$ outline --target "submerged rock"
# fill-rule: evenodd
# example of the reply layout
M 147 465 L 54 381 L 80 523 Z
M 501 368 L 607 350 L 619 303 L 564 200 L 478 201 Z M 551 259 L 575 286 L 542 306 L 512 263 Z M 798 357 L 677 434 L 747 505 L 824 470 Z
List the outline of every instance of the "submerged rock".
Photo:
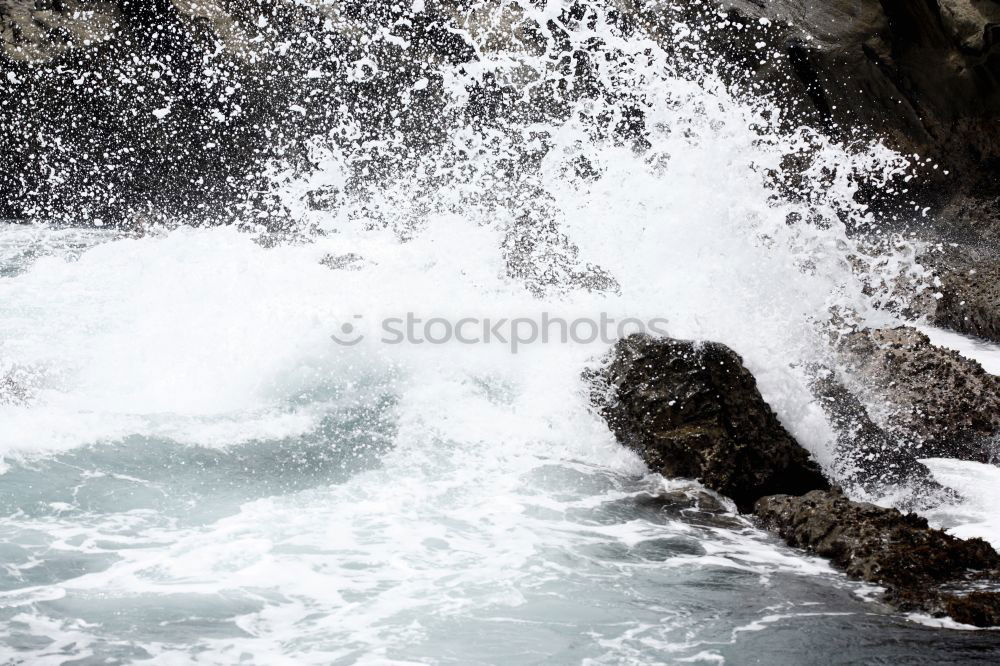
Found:
M 744 366 L 741 358 L 729 348 L 719 343 L 702 343 L 635 335 L 618 343 L 606 367 L 596 375 L 595 401 L 620 441 L 640 454 L 651 469 L 668 477 L 692 478 L 734 500 L 741 511 L 750 511 L 758 498 L 775 493 L 797 494 L 830 487 L 817 465 L 786 430 L 760 394 L 753 376 Z
M 996 458 L 996 436 L 1000 431 L 1000 378 L 986 372 L 980 364 L 954 351 L 933 345 L 926 335 L 909 326 L 890 329 L 862 330 L 844 336 L 837 346 L 849 374 L 859 384 L 868 404 L 881 406 L 871 417 L 897 441 L 894 451 L 899 463 L 923 457 L 948 457 L 989 463 Z
M 746 526 L 746 519 L 736 515 L 726 501 L 692 484 L 691 486 L 663 490 L 657 493 L 643 493 L 631 499 L 633 503 L 631 511 L 651 512 L 660 516 L 682 521 L 688 524 L 727 529 L 739 529 Z
M 926 520 L 914 514 L 905 515 L 896 510 L 851 501 L 838 491 L 813 491 L 802 497 L 778 496 L 762 498 L 754 507 L 763 526 L 775 532 L 791 546 L 805 549 L 827 558 L 852 577 L 886 587 L 886 600 L 902 610 L 928 612 L 935 615 L 948 615 L 961 622 L 978 626 L 1000 625 L 1000 595 L 991 591 L 973 590 L 973 586 L 997 580 L 1000 557 L 990 545 L 981 539 L 961 540 L 929 526 Z

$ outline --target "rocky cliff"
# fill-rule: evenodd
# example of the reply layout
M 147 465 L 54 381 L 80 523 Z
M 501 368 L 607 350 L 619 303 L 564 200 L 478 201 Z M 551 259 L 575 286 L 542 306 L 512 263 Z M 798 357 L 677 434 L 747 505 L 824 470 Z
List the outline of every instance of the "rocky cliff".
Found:
M 284 167 L 305 166 L 304 139 L 339 126 L 346 115 L 367 120 L 349 140 L 383 136 L 400 127 L 388 106 L 424 77 L 433 63 L 471 57 L 466 43 L 443 28 L 444 18 L 430 8 L 415 12 L 394 3 L 347 2 L 321 3 L 260 0 L 164 0 L 64 1 L 0 0 L 0 167 L 0 218 L 63 218 L 75 223 L 126 224 L 137 216 L 186 215 L 191 221 L 267 218 L 281 213 L 269 197 L 268 167 L 279 159 Z M 412 125 L 433 117 L 430 95 L 411 101 L 415 112 L 403 119 Z M 402 128 L 421 141 L 434 141 L 434 128 L 428 123 Z
M 0 217 L 46 216 L 69 210 L 112 221 L 124 208 L 190 212 L 210 201 L 218 209 L 232 204 L 266 211 L 259 199 L 267 190 L 261 165 L 271 158 L 295 156 L 305 135 L 330 127 L 345 105 L 361 105 L 371 113 L 368 132 L 393 132 L 395 118 L 384 113 L 410 85 L 433 72 L 435 63 L 469 61 L 490 50 L 542 51 L 561 48 L 555 26 L 526 22 L 516 9 L 494 1 L 431 0 L 414 3 L 341 1 L 329 3 L 262 0 L 48 0 L 1 0 L 0 17 Z M 994 225 L 977 202 L 996 196 L 1000 158 L 1000 97 L 998 93 L 1000 4 L 994 0 L 719 0 L 660 3 L 613 0 L 612 17 L 625 35 L 645 31 L 669 50 L 682 48 L 677 25 L 700 31 L 702 49 L 683 57 L 720 70 L 746 95 L 774 95 L 791 123 L 807 123 L 844 140 L 879 135 L 905 153 L 920 154 L 922 177 L 912 191 L 889 198 L 922 198 L 947 214 L 947 227 L 979 235 Z M 433 142 L 436 128 L 410 113 L 401 131 Z M 569 3 L 563 25 L 586 13 L 582 3 Z M 501 91 L 482 90 L 484 106 L 503 104 Z M 558 112 L 558 102 L 537 98 L 534 112 Z M 573 53 L 578 73 L 587 68 L 586 53 Z M 381 62 L 380 72 L 363 72 L 365 62 Z

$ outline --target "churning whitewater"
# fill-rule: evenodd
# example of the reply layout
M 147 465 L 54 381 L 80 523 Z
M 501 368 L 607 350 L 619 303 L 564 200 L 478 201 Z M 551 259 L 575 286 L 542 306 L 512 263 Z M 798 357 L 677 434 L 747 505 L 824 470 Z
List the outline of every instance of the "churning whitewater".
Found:
M 704 68 L 689 72 L 649 40 L 627 39 L 599 20 L 565 33 L 579 45 L 599 37 L 598 95 L 579 95 L 559 118 L 526 118 L 497 109 L 491 124 L 466 124 L 471 88 L 487 74 L 514 82 L 533 64 L 541 78 L 518 84 L 527 89 L 558 77 L 541 55 L 513 59 L 482 50 L 478 64 L 443 69 L 443 144 L 412 152 L 401 134 L 375 144 L 345 141 L 364 119 L 346 116 L 331 133 L 310 138 L 310 169 L 275 162 L 273 188 L 297 225 L 282 235 L 248 222 L 219 228 L 143 222 L 127 233 L 45 222 L 5 227 L 0 235 L 0 548 L 0 661 L 7 663 L 295 664 L 524 663 L 747 663 L 754 654 L 770 654 L 769 663 L 847 663 L 876 654 L 887 661 L 999 658 L 988 632 L 940 632 L 868 601 L 875 590 L 848 580 L 825 563 L 779 545 L 720 497 L 717 509 L 663 511 L 650 497 L 697 486 L 651 474 L 594 413 L 582 374 L 609 349 L 608 341 L 537 340 L 515 350 L 501 343 L 385 344 L 378 331 L 385 318 L 516 319 L 554 313 L 568 320 L 662 320 L 673 338 L 719 340 L 741 353 L 782 422 L 835 479 L 849 475 L 835 453 L 836 434 L 807 388 L 810 364 L 829 363 L 829 331 L 839 320 L 891 325 L 907 299 L 934 289 L 913 241 L 854 199 L 859 181 L 902 184 L 914 160 L 877 145 L 838 145 L 805 128 L 787 128 L 775 110 L 743 100 Z M 927 509 L 938 523 L 1000 542 L 988 512 L 992 467 L 938 460 L 931 468 L 945 485 L 975 485 L 966 504 Z M 877 250 L 847 233 L 852 224 L 884 229 Z M 647 145 L 636 147 L 625 108 L 642 110 Z M 356 186 L 364 170 L 392 175 Z M 427 81 L 417 80 L 406 95 L 429 94 Z M 348 346 L 331 337 L 347 329 L 354 337 Z

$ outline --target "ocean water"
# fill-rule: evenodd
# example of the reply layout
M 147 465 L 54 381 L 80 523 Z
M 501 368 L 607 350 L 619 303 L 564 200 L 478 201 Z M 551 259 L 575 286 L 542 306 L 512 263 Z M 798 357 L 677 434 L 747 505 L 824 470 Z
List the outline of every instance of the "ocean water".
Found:
M 275 164 L 275 186 L 304 233 L 274 242 L 247 228 L 171 225 L 130 233 L 36 222 L 0 226 L 0 662 L 16 664 L 649 664 L 997 663 L 998 634 L 895 613 L 874 601 L 878 591 L 848 580 L 824 562 L 784 547 L 722 500 L 698 508 L 656 497 L 698 490 L 691 481 L 662 479 L 620 446 L 591 407 L 582 372 L 598 362 L 614 340 L 459 341 L 386 343 L 383 323 L 390 320 L 540 321 L 545 313 L 568 321 L 657 320 L 670 336 L 726 342 L 742 355 L 784 423 L 832 475 L 838 474 L 832 429 L 806 389 L 808 364 L 829 362 L 828 333 L 840 318 L 878 326 L 902 321 L 887 303 L 928 287 L 915 242 L 854 199 L 860 180 L 888 185 L 907 173 L 910 161 L 876 144 L 838 146 L 808 130 L 779 131 L 772 110 L 733 95 L 715 77 L 682 75 L 645 40 L 631 45 L 607 28 L 605 41 L 623 53 L 604 82 L 612 101 L 579 100 L 576 113 L 540 125 L 507 119 L 498 130 L 469 127 L 445 113 L 451 138 L 397 178 L 351 189 L 359 158 L 318 137 L 310 145 L 315 168 L 304 174 Z M 951 461 L 927 461 L 936 478 L 962 492 L 965 502 L 927 512 L 937 525 L 998 541 L 992 507 L 996 469 Z M 641 150 L 598 129 L 625 98 L 643 106 L 649 145 Z M 470 70 L 447 72 L 448 109 L 461 111 Z M 809 196 L 781 194 L 789 154 L 809 163 L 794 174 Z M 542 155 L 531 168 L 505 176 L 512 155 L 523 155 L 537 140 Z M 850 224 L 883 225 L 886 231 L 864 242 L 847 233 Z M 992 364 L 996 349 L 948 337 Z M 317 191 L 341 193 L 336 206 L 309 205 Z M 484 56 L 481 69 L 504 73 L 513 63 Z

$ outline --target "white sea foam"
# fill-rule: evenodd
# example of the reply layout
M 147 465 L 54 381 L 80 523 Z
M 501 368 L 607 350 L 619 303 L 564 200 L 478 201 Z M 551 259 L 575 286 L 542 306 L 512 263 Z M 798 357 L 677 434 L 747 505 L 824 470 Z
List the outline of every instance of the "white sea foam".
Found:
M 921 326 L 920 330 L 927 334 L 933 344 L 956 351 L 966 357 L 976 361 L 988 372 L 995 375 L 1000 375 L 1000 346 L 985 340 L 975 338 L 950 331 L 930 326 Z
M 920 462 L 929 468 L 935 480 L 960 494 L 960 499 L 954 504 L 949 504 L 938 507 L 928 514 L 928 518 L 938 526 L 946 528 L 949 532 L 961 538 L 979 537 L 988 541 L 996 548 L 1000 548 L 1000 517 L 997 513 L 997 507 L 1000 500 L 1000 467 L 990 464 L 949 459 L 927 459 Z

